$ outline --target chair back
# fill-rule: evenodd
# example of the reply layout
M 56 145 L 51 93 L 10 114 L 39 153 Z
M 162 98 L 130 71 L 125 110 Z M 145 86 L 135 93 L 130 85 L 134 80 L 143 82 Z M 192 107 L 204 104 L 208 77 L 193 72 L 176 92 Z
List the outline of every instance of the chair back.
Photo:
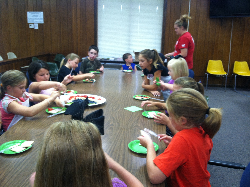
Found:
M 222 75 L 228 74 L 224 71 L 224 68 L 221 60 L 209 60 L 207 68 L 207 72 L 211 74 Z
M 8 59 L 13 59 L 18 57 L 13 53 L 13 52 L 9 52 L 7 53 Z
M 49 67 L 49 71 L 51 76 L 57 76 L 59 72 L 59 70 L 56 63 L 52 62 L 47 62 L 47 63 Z
M 3 59 L 1 55 L 0 57 L 0 61 L 3 61 Z
M 37 57 L 32 57 L 32 62 L 39 60 Z
M 250 76 L 250 72 L 248 64 L 246 61 L 235 61 L 234 66 L 233 73 L 236 74 L 244 76 Z

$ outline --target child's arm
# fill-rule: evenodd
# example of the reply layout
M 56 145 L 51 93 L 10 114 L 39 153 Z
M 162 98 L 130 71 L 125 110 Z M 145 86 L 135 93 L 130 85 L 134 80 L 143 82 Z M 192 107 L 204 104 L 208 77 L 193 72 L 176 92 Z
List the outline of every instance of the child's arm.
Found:
M 156 84 L 154 84 L 150 85 L 150 83 L 146 76 L 144 76 L 144 80 L 142 84 L 142 88 L 143 88 L 149 91 L 156 91 L 158 88 Z M 156 77 L 161 77 L 161 70 L 157 70 L 154 74 L 154 79 L 155 81 Z
M 69 84 L 73 79 L 73 75 L 72 77 L 69 73 L 69 75 L 65 76 L 62 82 L 61 83 L 65 85 Z M 79 73 L 80 74 L 83 74 L 81 73 L 80 72 L 79 70 Z
M 65 85 L 61 83 L 53 81 L 42 81 L 40 82 L 34 82 L 30 85 L 29 90 L 30 93 L 36 93 L 38 94 L 42 91 L 40 90 L 45 90 L 51 88 L 55 88 L 55 90 L 60 91 L 66 91 L 67 89 Z
M 124 182 L 127 186 L 132 187 L 143 187 L 143 185 L 137 178 L 124 168 L 118 163 L 111 158 L 107 153 L 105 153 L 106 159 L 108 163 L 109 168 L 115 172 Z
M 14 101 L 9 104 L 7 109 L 9 113 L 10 112 L 19 115 L 21 115 L 27 117 L 31 117 L 37 114 L 41 111 L 47 108 L 56 98 L 60 96 L 60 93 L 54 91 L 50 96 L 42 94 L 29 94 L 33 96 L 33 101 L 41 101 L 41 102 L 34 105 L 30 107 L 27 107 L 22 105 L 15 101 Z
M 151 106 L 155 106 L 161 109 L 167 109 L 166 106 L 166 104 L 165 103 L 157 102 L 148 101 L 144 101 L 141 103 L 141 107 L 143 107 L 146 103 L 148 107 L 149 106 L 150 107 Z
M 154 184 L 159 184 L 161 183 L 167 178 L 163 172 L 155 165 L 153 161 L 156 157 L 156 154 L 153 142 L 150 136 L 148 135 L 149 136 L 145 135 L 147 136 L 141 136 L 137 138 L 140 140 L 141 145 L 147 148 L 147 154 L 146 163 L 148 175 L 151 183 Z
M 96 76 L 92 73 L 86 73 L 84 74 L 80 74 L 71 76 L 73 77 L 73 81 L 78 81 L 83 80 L 89 78 L 93 78 Z
M 137 71 L 137 66 L 135 64 L 134 69 L 134 71 Z
M 122 65 L 121 70 L 123 70 L 123 66 Z

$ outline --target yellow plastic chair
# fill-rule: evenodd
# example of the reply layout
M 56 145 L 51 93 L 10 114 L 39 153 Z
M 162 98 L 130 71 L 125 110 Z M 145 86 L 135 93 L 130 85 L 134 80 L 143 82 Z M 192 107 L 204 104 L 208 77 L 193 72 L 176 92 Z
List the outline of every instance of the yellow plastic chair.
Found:
M 234 90 L 236 90 L 236 77 L 237 75 L 244 76 L 250 76 L 250 72 L 248 64 L 246 61 L 235 61 L 234 66 L 232 77 L 234 74 L 235 78 L 235 81 Z
M 224 70 L 223 65 L 221 60 L 209 60 L 207 67 L 207 73 L 204 73 L 207 75 L 206 88 L 207 90 L 208 81 L 208 77 L 209 73 L 211 75 L 223 76 L 223 77 L 225 76 L 226 77 L 225 84 L 225 89 L 226 91 L 227 79 L 227 75 L 228 75 Z
M 7 53 L 8 59 L 13 59 L 18 57 L 13 53 L 13 52 L 9 52 Z

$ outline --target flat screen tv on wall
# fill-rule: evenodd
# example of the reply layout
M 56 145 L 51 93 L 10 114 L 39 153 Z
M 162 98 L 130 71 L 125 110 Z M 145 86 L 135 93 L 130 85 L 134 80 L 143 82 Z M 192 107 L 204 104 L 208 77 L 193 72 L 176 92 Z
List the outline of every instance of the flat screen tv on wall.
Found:
M 236 17 L 249 17 L 250 15 L 250 0 L 210 0 L 210 18 L 219 18 Z

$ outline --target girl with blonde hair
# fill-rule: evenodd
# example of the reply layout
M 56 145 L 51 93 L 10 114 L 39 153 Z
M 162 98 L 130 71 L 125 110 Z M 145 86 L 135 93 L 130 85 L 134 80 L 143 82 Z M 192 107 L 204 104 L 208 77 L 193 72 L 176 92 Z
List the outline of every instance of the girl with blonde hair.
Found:
M 79 81 L 88 78 L 93 78 L 95 75 L 93 73 L 77 74 L 77 72 L 75 70 L 78 66 L 80 59 L 80 58 L 77 54 L 71 53 L 70 52 L 61 62 L 60 69 L 58 75 L 58 81 L 61 82 L 63 81 L 66 76 L 70 75 L 71 76 L 72 74 L 72 77 L 70 77 L 72 81 Z
M 179 131 L 173 138 L 164 134 L 161 134 L 159 140 L 163 140 L 167 147 L 163 153 L 158 156 L 157 157 L 151 137 L 149 135 L 137 137 L 142 145 L 147 148 L 147 169 L 149 178 L 152 184 L 157 184 L 161 183 L 168 178 L 168 185 L 173 187 L 182 186 L 188 187 L 199 186 L 206 187 L 211 186 L 209 182 L 210 175 L 207 169 L 207 164 L 209 160 L 213 145 L 212 139 L 219 130 L 221 125 L 222 115 L 220 109 L 208 107 L 207 102 L 203 95 L 194 89 L 184 88 L 172 93 L 167 100 L 166 104 L 171 124 Z
M 185 14 L 186 15 L 183 15 L 174 23 L 174 27 L 176 34 L 180 36 L 178 40 L 175 45 L 175 51 L 170 53 L 165 54 L 165 57 L 168 58 L 182 56 L 186 61 L 189 69 L 192 69 L 193 67 L 193 55 L 195 46 L 193 37 L 191 35 L 187 30 L 188 26 L 188 20 L 192 18 L 187 15 Z
M 102 148 L 101 136 L 96 126 L 89 122 L 85 122 L 76 120 L 71 120 L 64 122 L 58 122 L 51 125 L 45 134 L 42 147 L 39 156 L 35 173 L 32 174 L 30 180 L 31 186 L 38 187 L 48 187 L 53 186 L 62 187 L 66 186 L 75 187 L 110 187 L 114 186 L 121 187 L 128 185 L 128 186 L 141 187 L 143 186 L 140 181 L 105 153 Z M 109 173 L 109 168 L 116 172 L 123 181 L 122 181 L 117 178 L 111 180 Z

